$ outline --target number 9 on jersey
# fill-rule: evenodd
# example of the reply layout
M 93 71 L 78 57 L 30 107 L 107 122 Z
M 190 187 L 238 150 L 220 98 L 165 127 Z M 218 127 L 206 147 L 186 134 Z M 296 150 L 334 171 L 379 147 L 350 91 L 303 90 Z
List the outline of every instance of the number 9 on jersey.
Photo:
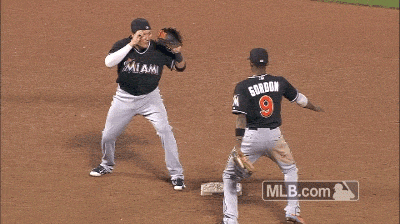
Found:
M 270 117 L 272 115 L 274 108 L 274 106 L 273 101 L 271 97 L 267 95 L 265 95 L 261 97 L 259 101 L 259 105 L 261 109 L 260 113 L 261 115 L 262 116 L 266 118 Z

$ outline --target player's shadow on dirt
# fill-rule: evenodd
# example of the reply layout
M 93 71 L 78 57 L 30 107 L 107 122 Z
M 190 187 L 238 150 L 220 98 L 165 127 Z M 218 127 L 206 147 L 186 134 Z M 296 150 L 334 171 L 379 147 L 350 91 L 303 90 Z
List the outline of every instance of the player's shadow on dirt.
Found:
M 286 206 L 285 202 L 268 201 L 264 201 L 261 196 L 261 192 L 254 192 L 256 191 L 252 188 L 257 185 L 261 186 L 263 181 L 266 179 L 256 179 L 251 177 L 242 181 L 243 189 L 243 194 L 238 197 L 239 208 L 246 205 L 253 206 L 257 206 L 261 214 L 263 214 L 262 210 L 266 211 L 270 211 L 280 223 L 285 223 L 285 219 L 284 208 Z M 223 194 L 212 195 L 202 196 L 204 200 L 208 203 L 207 215 L 212 215 L 215 219 L 215 223 L 221 223 L 223 216 L 222 206 L 223 202 Z M 187 181 L 189 185 L 190 191 L 200 194 L 201 190 L 201 184 L 211 182 L 222 182 L 222 178 L 220 179 L 199 178 L 197 179 L 191 179 Z M 269 179 L 279 180 L 282 177 L 270 177 Z M 265 218 L 268 219 L 268 217 Z
M 148 158 L 146 158 L 146 152 L 141 149 L 148 147 L 152 147 L 150 142 L 159 141 L 161 140 L 157 139 L 148 139 L 138 135 L 129 135 L 122 133 L 116 141 L 116 145 L 115 160 L 117 164 L 119 160 L 120 161 L 129 161 L 134 166 L 147 172 L 152 174 L 156 178 L 165 181 L 169 181 L 169 177 L 165 171 L 161 169 L 166 167 L 161 165 L 156 167 L 154 164 L 150 163 Z M 101 133 L 85 133 L 87 134 L 78 135 L 74 136 L 69 142 L 69 148 L 75 149 L 78 148 L 83 149 L 87 152 L 89 164 L 90 167 L 94 167 L 98 166 L 101 161 L 102 154 L 101 149 Z M 164 149 L 159 152 L 164 154 Z M 131 176 L 136 177 L 133 172 Z M 144 177 L 141 174 L 140 177 Z M 164 164 L 164 161 L 161 162 Z

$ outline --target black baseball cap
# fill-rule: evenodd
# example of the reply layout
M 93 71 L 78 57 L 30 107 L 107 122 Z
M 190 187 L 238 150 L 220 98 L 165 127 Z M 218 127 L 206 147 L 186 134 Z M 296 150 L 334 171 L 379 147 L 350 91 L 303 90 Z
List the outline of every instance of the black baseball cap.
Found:
M 266 50 L 267 49 L 259 48 L 255 48 L 250 51 L 250 57 L 248 58 L 250 61 L 252 63 L 256 65 L 264 65 L 268 64 L 268 54 Z
M 138 19 L 134 19 L 131 23 L 131 27 L 132 33 L 136 33 L 136 31 L 141 30 L 151 30 L 151 28 L 148 21 L 146 19 L 142 18 L 136 18 Z

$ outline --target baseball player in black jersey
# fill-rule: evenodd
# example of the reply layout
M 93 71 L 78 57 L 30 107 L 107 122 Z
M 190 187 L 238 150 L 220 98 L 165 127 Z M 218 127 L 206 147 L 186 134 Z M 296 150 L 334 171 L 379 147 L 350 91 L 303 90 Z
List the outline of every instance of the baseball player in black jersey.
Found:
M 169 49 L 153 40 L 150 39 L 152 35 L 150 26 L 147 20 L 142 18 L 137 18 L 131 22 L 132 35 L 116 42 L 105 59 L 105 63 L 108 68 L 117 65 L 118 77 L 116 81 L 118 85 L 116 93 L 113 98 L 112 104 L 108 112 L 105 127 L 102 133 L 102 151 L 103 155 L 101 164 L 90 172 L 90 176 L 100 176 L 112 172 L 115 164 L 114 159 L 116 139 L 123 131 L 135 115 L 141 115 L 148 119 L 153 125 L 161 139 L 165 152 L 165 157 L 166 165 L 171 177 L 171 180 L 175 190 L 181 190 L 185 188 L 184 181 L 183 169 L 179 160 L 177 144 L 167 118 L 167 113 L 161 97 L 158 85 L 161 78 L 164 66 L 180 72 L 185 69 L 186 64 L 181 53 L 181 46 L 171 49 Z
M 319 112 L 324 111 L 319 107 L 315 106 L 283 77 L 270 75 L 266 73 L 266 67 L 268 64 L 268 54 L 266 50 L 261 48 L 256 48 L 251 50 L 249 59 L 252 71 L 254 75 L 237 84 L 234 92 L 232 112 L 237 115 L 236 126 L 236 144 L 233 151 L 238 151 L 243 154 L 245 158 L 244 162 L 238 163 L 234 153 L 228 159 L 227 165 L 223 173 L 224 191 L 223 210 L 224 214 L 223 223 L 238 223 L 238 201 L 236 187 L 238 182 L 245 178 L 250 177 L 252 170 L 247 169 L 242 164 L 248 162 L 250 167 L 254 168 L 252 164 L 262 156 L 268 157 L 278 165 L 284 175 L 284 180 L 290 182 L 298 182 L 297 168 L 292 154 L 280 131 L 281 122 L 281 102 L 283 97 L 292 102 L 295 102 L 302 107 Z M 285 208 L 286 216 L 286 220 L 291 222 L 306 223 L 300 216 L 300 207 L 297 200 L 290 200 Z

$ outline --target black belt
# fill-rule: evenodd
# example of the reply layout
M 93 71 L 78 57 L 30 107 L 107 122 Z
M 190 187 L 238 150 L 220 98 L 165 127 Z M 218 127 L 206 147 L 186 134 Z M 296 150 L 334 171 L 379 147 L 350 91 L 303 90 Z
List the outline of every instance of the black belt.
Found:
M 256 127 L 250 127 L 247 129 L 252 130 L 258 130 L 258 128 Z M 277 128 L 278 127 L 275 127 L 271 128 L 268 129 L 273 130 Z

